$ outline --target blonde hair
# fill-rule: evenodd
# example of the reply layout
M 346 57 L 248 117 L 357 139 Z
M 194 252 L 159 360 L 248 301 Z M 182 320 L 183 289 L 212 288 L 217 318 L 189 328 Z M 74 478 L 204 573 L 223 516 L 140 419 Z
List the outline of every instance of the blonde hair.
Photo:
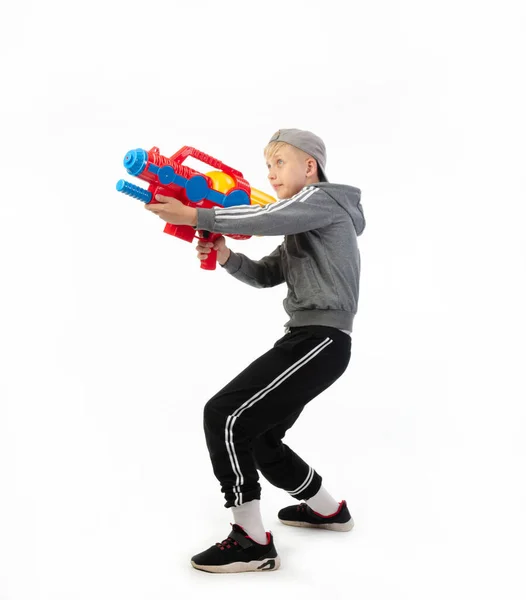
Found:
M 266 159 L 273 157 L 280 149 L 284 147 L 288 147 L 292 149 L 296 153 L 298 157 L 303 158 L 315 158 L 310 155 L 302 150 L 286 142 L 280 141 L 273 141 L 268 144 L 264 149 L 264 155 Z

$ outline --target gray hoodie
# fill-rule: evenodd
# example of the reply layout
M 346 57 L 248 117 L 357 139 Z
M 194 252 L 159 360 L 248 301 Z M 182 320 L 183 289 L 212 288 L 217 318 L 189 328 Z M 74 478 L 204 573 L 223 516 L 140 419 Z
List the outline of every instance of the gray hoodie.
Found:
M 288 289 L 283 305 L 290 318 L 285 327 L 312 325 L 324 325 L 350 331 L 358 307 L 360 268 L 360 255 L 357 242 L 365 227 L 364 213 L 360 201 L 362 191 L 352 186 L 320 182 L 305 187 L 294 196 L 263 207 L 256 205 L 227 208 L 197 209 L 198 217 L 196 229 L 220 233 L 271 236 L 285 235 L 284 242 L 270 254 L 257 261 L 252 260 L 240 253 L 232 252 L 223 268 L 237 279 L 255 287 L 270 287 L 286 282 Z

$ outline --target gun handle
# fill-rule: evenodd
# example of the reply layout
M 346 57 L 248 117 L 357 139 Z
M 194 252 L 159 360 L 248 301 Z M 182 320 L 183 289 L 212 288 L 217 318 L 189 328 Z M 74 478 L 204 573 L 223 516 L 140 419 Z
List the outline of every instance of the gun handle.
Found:
M 201 261 L 201 269 L 208 270 L 215 270 L 217 261 L 217 250 L 211 250 L 207 258 Z M 213 243 L 223 234 L 213 233 L 203 230 L 198 233 L 203 234 L 199 238 Z
M 202 261 L 201 262 L 201 269 L 208 270 L 214 270 L 216 269 L 217 259 L 217 250 L 211 250 L 207 258 Z

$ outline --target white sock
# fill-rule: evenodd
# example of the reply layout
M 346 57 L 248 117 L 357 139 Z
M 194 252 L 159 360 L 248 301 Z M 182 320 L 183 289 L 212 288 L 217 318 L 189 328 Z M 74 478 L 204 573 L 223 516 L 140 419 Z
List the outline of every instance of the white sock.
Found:
M 305 501 L 308 506 L 314 511 L 324 516 L 328 516 L 337 512 L 340 506 L 340 504 L 327 492 L 323 486 L 321 486 L 320 490 L 311 498 Z
M 267 544 L 267 536 L 262 521 L 260 510 L 260 500 L 256 499 L 243 504 L 239 506 L 232 507 L 233 514 L 235 523 L 242 527 L 251 538 L 259 544 Z

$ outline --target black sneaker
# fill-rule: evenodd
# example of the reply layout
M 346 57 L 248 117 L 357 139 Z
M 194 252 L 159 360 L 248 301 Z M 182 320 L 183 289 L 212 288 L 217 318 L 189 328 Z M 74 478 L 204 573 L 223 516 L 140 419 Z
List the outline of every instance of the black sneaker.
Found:
M 251 539 L 239 525 L 234 524 L 228 538 L 191 558 L 191 565 L 197 569 L 217 573 L 232 573 L 254 571 L 266 571 L 277 570 L 281 564 L 275 548 L 272 534 L 267 532 L 268 543 L 264 545 L 258 543 Z
M 305 503 L 284 508 L 279 511 L 278 517 L 283 524 L 300 527 L 324 529 L 343 532 L 349 531 L 354 527 L 354 522 L 349 511 L 345 499 L 340 504 L 338 511 L 333 514 L 328 516 L 324 516 L 314 511 Z

